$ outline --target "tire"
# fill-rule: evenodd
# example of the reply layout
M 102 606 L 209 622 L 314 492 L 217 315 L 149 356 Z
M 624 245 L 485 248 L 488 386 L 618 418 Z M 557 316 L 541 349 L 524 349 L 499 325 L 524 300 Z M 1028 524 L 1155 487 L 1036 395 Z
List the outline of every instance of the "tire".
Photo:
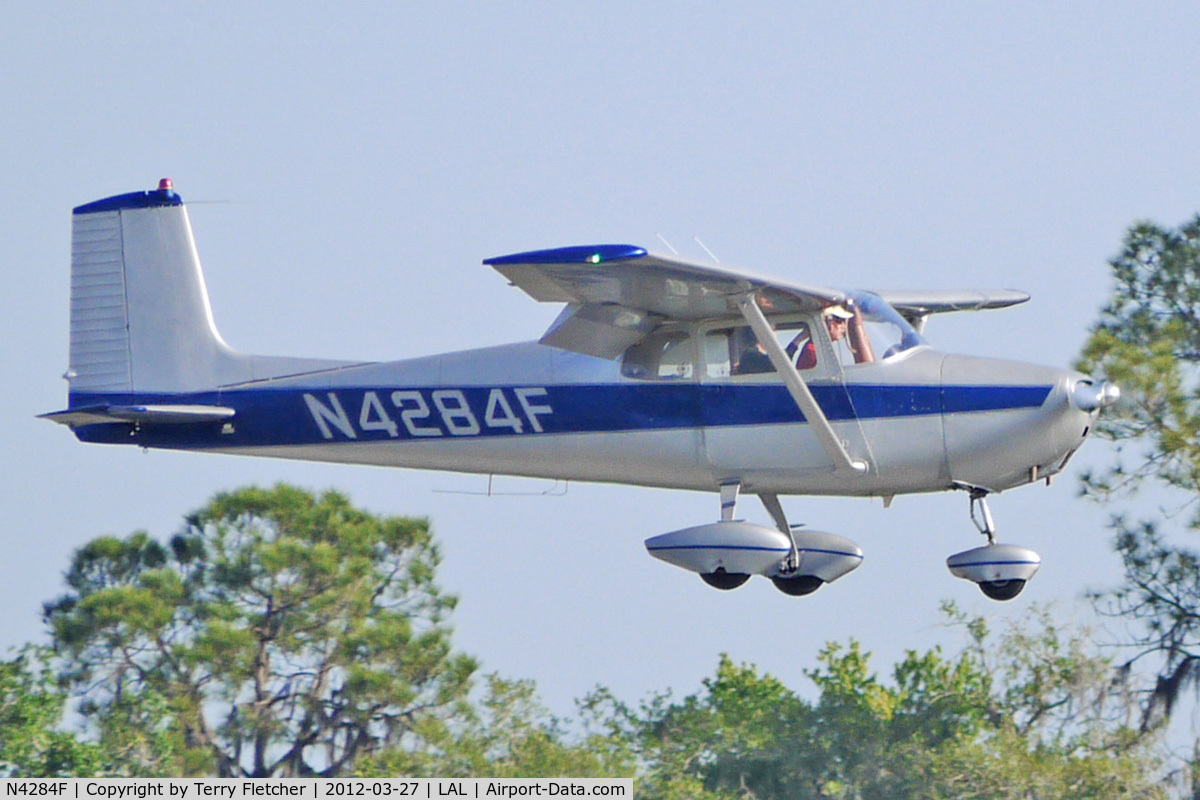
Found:
M 724 568 L 718 568 L 715 572 L 709 573 L 700 573 L 701 579 L 708 585 L 720 590 L 726 591 L 738 588 L 750 579 L 750 575 L 743 573 L 734 573 L 726 572 Z
M 800 575 L 791 577 L 771 577 L 772 581 L 778 590 L 790 596 L 803 596 L 813 593 L 823 585 L 824 581 L 816 576 L 806 575 Z
M 1026 581 L 1018 579 L 1011 580 L 989 581 L 979 582 L 980 590 L 989 598 L 997 601 L 1010 601 L 1019 595 L 1025 587 Z

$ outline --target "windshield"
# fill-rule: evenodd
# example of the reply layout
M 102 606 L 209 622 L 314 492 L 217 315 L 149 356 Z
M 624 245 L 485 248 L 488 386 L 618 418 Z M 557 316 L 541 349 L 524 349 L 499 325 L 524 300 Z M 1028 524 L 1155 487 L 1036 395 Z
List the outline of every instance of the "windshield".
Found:
M 878 295 L 870 292 L 861 291 L 850 293 L 850 305 L 854 312 L 853 327 L 859 328 L 854 333 L 869 340 L 868 349 L 880 359 L 886 359 L 917 346 L 928 344 L 926 340 L 892 307 Z

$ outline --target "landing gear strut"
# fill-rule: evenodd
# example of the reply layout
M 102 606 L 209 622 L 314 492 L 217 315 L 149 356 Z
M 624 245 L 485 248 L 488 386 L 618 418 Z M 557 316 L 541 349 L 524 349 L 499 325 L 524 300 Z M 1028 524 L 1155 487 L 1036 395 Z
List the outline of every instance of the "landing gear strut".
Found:
M 824 581 L 819 576 L 797 574 L 801 567 L 802 555 L 797 543 L 794 531 L 788 523 L 777 494 L 763 493 L 758 496 L 779 530 L 788 536 L 791 544 L 791 551 L 788 556 L 776 569 L 775 573 L 769 576 L 772 582 L 778 590 L 790 596 L 802 596 L 813 593 L 823 585 Z
M 947 559 L 947 565 L 953 575 L 975 582 L 989 599 L 1001 601 L 1011 600 L 1021 593 L 1027 582 L 1037 571 L 1040 566 L 1040 556 L 1031 550 L 1013 545 L 1001 545 L 996 543 L 996 526 L 986 500 L 987 490 L 977 487 L 966 487 L 970 493 L 970 506 L 969 515 L 979 532 L 987 537 L 988 545 L 956 554 Z
M 989 545 L 995 545 L 995 523 L 986 500 L 987 491 L 973 487 L 970 491 L 970 518 L 981 534 L 987 537 Z M 977 518 L 977 508 L 980 512 Z

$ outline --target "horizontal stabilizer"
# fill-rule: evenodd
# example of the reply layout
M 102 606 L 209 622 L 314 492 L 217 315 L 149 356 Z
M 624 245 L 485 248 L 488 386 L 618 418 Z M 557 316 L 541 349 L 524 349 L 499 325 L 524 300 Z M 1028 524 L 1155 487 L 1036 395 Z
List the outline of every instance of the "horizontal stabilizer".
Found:
M 100 404 L 78 407 L 40 415 L 39 418 L 47 419 L 73 428 L 86 425 L 120 423 L 146 425 L 166 425 L 189 424 L 220 421 L 232 418 L 236 413 L 234 409 L 220 406 L 196 405 L 112 405 Z

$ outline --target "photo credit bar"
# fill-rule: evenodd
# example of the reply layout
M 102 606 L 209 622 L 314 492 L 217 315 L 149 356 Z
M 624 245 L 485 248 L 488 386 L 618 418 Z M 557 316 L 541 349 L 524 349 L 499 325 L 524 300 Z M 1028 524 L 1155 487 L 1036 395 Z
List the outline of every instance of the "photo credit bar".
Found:
M 306 798 L 314 800 L 363 798 L 397 800 L 412 798 L 427 800 L 454 798 L 556 798 L 579 797 L 633 798 L 632 778 L 500 778 L 280 779 L 223 778 L 219 779 L 79 778 L 35 779 L 0 779 L 0 798 L 44 798 L 48 800 L 144 800 L 148 798 L 173 798 L 177 800 L 250 800 L 254 798 Z

